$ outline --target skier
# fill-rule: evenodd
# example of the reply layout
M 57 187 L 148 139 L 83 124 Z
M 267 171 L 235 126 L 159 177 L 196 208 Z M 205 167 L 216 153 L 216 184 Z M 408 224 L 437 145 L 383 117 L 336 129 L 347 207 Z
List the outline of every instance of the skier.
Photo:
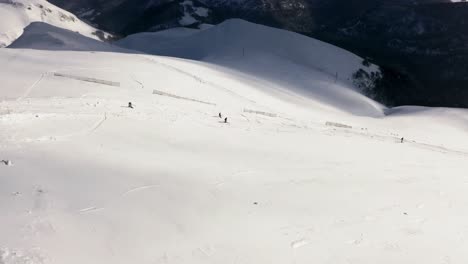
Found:
M 133 106 L 131 102 L 128 103 L 128 108 L 132 108 L 133 110 Z
M 401 141 L 402 144 L 404 142 L 404 138 L 402 136 Z
M 224 120 L 224 123 L 227 123 L 227 116 Z
M 218 116 L 220 117 L 218 118 L 222 118 L 222 116 L 221 111 Z

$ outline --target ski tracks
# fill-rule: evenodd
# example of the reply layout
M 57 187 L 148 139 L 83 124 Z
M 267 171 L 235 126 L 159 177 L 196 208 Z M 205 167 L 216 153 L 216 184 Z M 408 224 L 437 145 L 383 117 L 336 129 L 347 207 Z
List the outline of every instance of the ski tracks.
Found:
M 189 76 L 190 77 L 202 84 L 203 84 L 216 88 L 221 89 L 228 93 L 229 94 L 247 101 L 252 103 L 256 103 L 255 101 L 241 95 L 225 87 L 219 85 L 210 81 L 204 79 L 187 71 L 181 69 L 176 67 L 156 60 L 152 58 L 148 58 L 144 57 L 143 58 L 159 65 L 170 69 L 183 75 Z
M 157 184 L 153 185 L 147 185 L 133 188 L 127 191 L 122 194 L 123 197 L 128 195 L 132 193 L 138 192 L 148 189 L 153 188 L 161 186 Z
M 107 113 L 104 113 L 104 115 L 102 118 L 89 128 L 78 132 L 65 135 L 57 136 L 53 136 L 49 137 L 52 138 L 55 140 L 63 140 L 71 138 L 76 136 L 85 135 L 90 135 L 94 133 L 96 131 L 104 124 L 107 119 Z
M 88 208 L 84 208 L 80 210 L 79 209 L 79 213 L 84 214 L 95 212 L 97 212 L 105 209 L 102 207 L 86 207 Z
M 140 85 L 140 88 L 144 89 L 145 88 L 144 84 L 137 79 L 133 74 L 130 74 L 130 76 L 132 80 Z
M 103 124 L 107 119 L 107 113 L 104 113 L 104 114 L 103 118 L 96 123 L 90 130 L 88 133 L 88 134 L 92 134 L 93 133 L 103 125 Z
M 22 96 L 18 97 L 17 101 L 23 100 L 24 98 L 29 96 L 29 95 L 32 91 L 43 79 L 48 73 L 49 72 L 44 72 L 46 73 L 42 73 L 38 79 L 28 88 Z
M 137 187 L 132 188 L 128 190 L 116 197 L 110 199 L 108 203 L 108 205 L 112 207 L 113 204 L 118 204 L 120 199 L 125 197 L 128 196 L 133 193 L 137 193 L 142 191 L 161 186 L 158 184 L 155 184 L 151 185 L 145 185 Z M 79 215 L 80 214 L 87 214 L 99 212 L 106 209 L 106 207 L 90 206 L 78 210 Z

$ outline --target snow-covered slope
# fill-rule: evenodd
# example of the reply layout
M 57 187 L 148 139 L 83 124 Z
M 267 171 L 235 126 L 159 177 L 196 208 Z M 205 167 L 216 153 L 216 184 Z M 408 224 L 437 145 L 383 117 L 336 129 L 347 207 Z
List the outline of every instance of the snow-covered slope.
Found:
M 236 56 L 240 43 L 220 48 L 216 43 L 230 44 L 220 40 L 192 44 L 216 45 L 211 49 L 195 48 L 188 53 L 204 61 L 110 51 L 94 52 L 102 46 L 79 35 L 34 23 L 14 46 L 24 43 L 28 49 L 0 49 L 0 199 L 0 264 L 56 264 L 253 263 L 304 263 L 415 264 L 465 263 L 468 258 L 467 203 L 468 111 L 461 109 L 406 107 L 385 110 L 388 115 L 377 118 L 349 114 L 379 115 L 384 109 L 353 90 L 343 75 L 358 65 L 360 58 L 314 40 L 303 40 L 324 54 L 278 39 L 262 51 L 258 43 L 241 42 L 250 56 Z M 206 32 L 159 32 L 158 38 L 188 40 Z M 61 51 L 36 49 L 57 44 Z M 340 70 L 338 80 L 329 72 L 333 67 Z M 90 51 L 68 51 L 75 47 L 83 47 Z M 288 53 L 282 50 L 286 45 L 295 48 Z M 298 43 L 297 36 L 288 34 L 293 43 Z M 305 53 L 301 57 L 297 50 L 302 48 Z
M 40 22 L 34 22 L 26 27 L 23 34 L 8 47 L 11 48 L 33 49 L 50 50 L 62 50 L 85 51 L 129 52 L 124 49 L 114 46 L 106 42 L 98 41 L 98 40 L 86 37 L 76 32 L 53 26 L 52 25 Z
M 263 54 L 273 55 L 300 65 L 318 69 L 326 73 L 334 75 L 338 73 L 340 79 L 347 80 L 354 72 L 363 67 L 362 63 L 363 59 L 349 52 L 337 47 L 309 37 L 292 32 L 264 26 L 237 19 L 232 19 L 205 30 L 199 30 L 198 34 L 194 34 L 195 30 L 187 30 L 188 34 L 178 34 L 182 29 L 171 29 L 164 31 L 152 33 L 141 33 L 132 35 L 117 42 L 117 44 L 125 47 L 144 51 L 148 53 L 158 54 L 197 60 L 211 61 L 234 60 L 241 60 Z M 376 66 L 371 66 L 369 70 L 377 71 Z M 154 36 L 150 42 L 149 36 Z
M 23 29 L 33 22 L 43 22 L 62 28 L 77 32 L 85 36 L 96 39 L 109 37 L 107 33 L 100 32 L 96 29 L 88 25 L 80 20 L 74 15 L 51 4 L 44 0 L 0 0 L 0 47 L 4 47 L 9 45 L 23 33 Z
M 375 65 L 363 66 L 363 59 L 349 52 L 321 41 L 288 31 L 276 29 L 247 22 L 242 20 L 234 19 L 213 27 L 196 32 L 192 30 L 180 34 L 181 29 L 172 29 L 160 32 L 135 34 L 115 43 L 126 48 L 142 51 L 148 53 L 203 61 L 222 66 L 270 80 L 274 89 L 277 83 L 288 87 L 288 90 L 301 93 L 314 98 L 335 108 L 355 114 L 373 116 L 383 116 L 383 107 L 359 93 L 353 84 L 353 74 L 360 69 L 370 72 L 379 72 Z
M 269 80 L 200 62 L 163 57 L 133 54 L 1 49 L 0 122 L 0 173 L 0 264 L 72 264 L 95 263 L 103 264 L 202 263 L 307 263 L 414 264 L 464 263 L 467 258 L 466 178 L 468 147 L 467 111 L 454 109 L 400 108 L 388 117 L 377 119 L 354 116 L 318 107 L 315 99 L 294 93 L 272 92 Z M 228 124 L 218 117 L 219 112 L 228 118 Z M 130 100 L 134 106 L 133 110 L 126 107 Z M 287 84 L 277 85 L 286 90 Z

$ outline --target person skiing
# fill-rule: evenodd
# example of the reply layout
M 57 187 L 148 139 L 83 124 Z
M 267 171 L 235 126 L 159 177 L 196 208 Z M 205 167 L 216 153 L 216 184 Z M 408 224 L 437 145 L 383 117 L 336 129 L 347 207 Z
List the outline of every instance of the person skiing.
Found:
M 220 117 L 218 118 L 222 118 L 222 116 L 221 111 L 218 116 Z
M 401 143 L 405 142 L 404 141 L 404 137 L 401 138 Z
M 228 120 L 227 116 L 224 120 L 224 123 L 227 123 L 227 118 Z
M 131 102 L 128 103 L 128 108 L 132 108 L 133 110 L 133 106 Z

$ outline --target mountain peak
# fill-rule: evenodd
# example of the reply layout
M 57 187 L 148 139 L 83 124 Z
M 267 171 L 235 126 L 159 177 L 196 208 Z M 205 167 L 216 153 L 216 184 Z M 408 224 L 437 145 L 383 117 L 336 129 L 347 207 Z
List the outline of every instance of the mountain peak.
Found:
M 4 47 L 9 45 L 23 33 L 23 29 L 33 22 L 42 22 L 77 32 L 91 38 L 99 40 L 108 38 L 110 35 L 91 26 L 83 22 L 74 15 L 66 11 L 55 6 L 44 0 L 2 0 L 0 3 L 0 16 L 2 20 L 0 24 L 0 47 Z

